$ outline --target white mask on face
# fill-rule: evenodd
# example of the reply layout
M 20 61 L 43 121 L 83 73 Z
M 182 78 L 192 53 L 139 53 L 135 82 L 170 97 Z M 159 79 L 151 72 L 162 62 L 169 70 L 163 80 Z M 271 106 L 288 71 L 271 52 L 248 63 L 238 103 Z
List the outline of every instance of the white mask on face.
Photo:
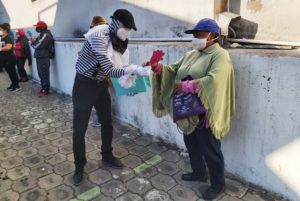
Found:
M 125 41 L 128 37 L 130 33 L 130 30 L 126 28 L 119 28 L 117 31 L 117 36 L 120 40 Z
M 3 33 L 2 29 L 1 31 L 0 29 L 0 37 L 2 37 Z
M 207 39 L 210 35 L 210 32 L 206 38 L 200 38 L 202 39 L 198 38 L 193 38 L 192 43 L 193 48 L 196 50 L 202 50 L 206 47 L 207 43 Z

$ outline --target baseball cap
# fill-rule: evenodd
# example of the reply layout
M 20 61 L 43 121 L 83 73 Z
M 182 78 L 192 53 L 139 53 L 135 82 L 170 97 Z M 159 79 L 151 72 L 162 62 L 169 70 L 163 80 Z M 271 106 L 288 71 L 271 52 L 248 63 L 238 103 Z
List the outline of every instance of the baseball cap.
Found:
M 33 26 L 41 28 L 45 28 L 43 29 L 47 28 L 47 24 L 43 21 L 38 21 L 40 22 L 36 22 L 38 23 L 34 25 Z
M 213 32 L 219 35 L 220 35 L 220 29 L 218 25 L 215 20 L 207 18 L 205 18 L 201 20 L 194 26 L 195 27 L 189 30 L 187 30 L 183 33 L 190 34 L 191 34 L 195 32 L 196 31 L 204 31 Z
M 110 17 L 119 21 L 127 28 L 134 29 L 136 31 L 137 29 L 135 24 L 133 15 L 127 10 L 125 9 L 118 9 L 114 12 L 113 16 Z

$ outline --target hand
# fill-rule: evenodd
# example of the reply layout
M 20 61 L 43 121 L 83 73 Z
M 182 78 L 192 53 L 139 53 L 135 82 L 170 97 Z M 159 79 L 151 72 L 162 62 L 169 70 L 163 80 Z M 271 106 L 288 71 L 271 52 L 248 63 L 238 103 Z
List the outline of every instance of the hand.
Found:
M 182 82 L 176 82 L 174 88 L 174 93 L 179 94 L 180 93 L 184 93 L 182 85 Z
M 143 66 L 138 66 L 136 70 L 136 74 L 140 76 L 150 76 L 151 66 L 147 66 L 141 67 Z
M 133 64 L 130 65 L 124 68 L 125 75 L 136 74 L 136 71 L 138 66 Z

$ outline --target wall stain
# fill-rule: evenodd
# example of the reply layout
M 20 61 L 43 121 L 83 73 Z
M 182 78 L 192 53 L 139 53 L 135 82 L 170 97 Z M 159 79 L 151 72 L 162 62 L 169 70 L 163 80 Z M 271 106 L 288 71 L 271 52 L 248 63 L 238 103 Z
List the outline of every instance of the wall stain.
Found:
M 256 13 L 262 10 L 263 6 L 263 3 L 262 5 L 261 0 L 248 0 L 247 3 L 247 9 L 250 10 L 251 13 Z

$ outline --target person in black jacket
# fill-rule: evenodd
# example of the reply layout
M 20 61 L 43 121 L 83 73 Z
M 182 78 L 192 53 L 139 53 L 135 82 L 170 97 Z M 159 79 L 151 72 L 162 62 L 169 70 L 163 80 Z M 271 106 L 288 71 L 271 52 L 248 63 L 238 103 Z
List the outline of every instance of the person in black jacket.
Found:
M 25 33 L 24 29 L 19 29 L 16 31 L 16 35 L 17 39 L 15 43 L 14 50 L 16 56 L 17 62 L 18 71 L 19 75 L 19 82 L 24 82 L 28 81 L 28 78 L 27 73 L 24 67 L 26 59 L 28 59 L 28 65 L 31 65 L 31 57 L 30 52 L 29 41 L 25 34 Z
M 36 39 L 32 38 L 30 39 L 32 43 L 32 47 L 35 49 L 34 56 L 36 59 L 37 68 L 39 77 L 41 81 L 41 89 L 39 93 L 39 97 L 46 96 L 49 94 L 50 86 L 49 72 L 50 64 L 51 49 L 53 46 L 53 41 L 54 41 L 53 37 L 51 33 L 47 28 L 47 24 L 43 21 L 39 21 L 35 26 L 36 30 L 39 34 L 39 35 Z
M 21 89 L 19 85 L 18 78 L 15 67 L 16 63 L 16 59 L 14 54 L 13 51 L 14 43 L 12 39 L 9 35 L 10 30 L 10 26 L 6 23 L 0 25 L 0 30 L 2 33 L 1 39 L 0 54 L 1 61 L 0 63 L 5 69 L 9 76 L 11 81 L 11 85 L 7 88 L 7 90 L 12 91 L 17 91 Z

